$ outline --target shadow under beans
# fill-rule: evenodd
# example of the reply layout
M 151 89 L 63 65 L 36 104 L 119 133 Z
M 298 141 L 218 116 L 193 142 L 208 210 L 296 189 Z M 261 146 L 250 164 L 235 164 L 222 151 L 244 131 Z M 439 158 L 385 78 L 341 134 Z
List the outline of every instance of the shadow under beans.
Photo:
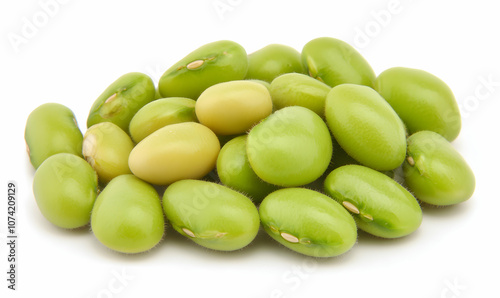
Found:
M 71 229 L 66 229 L 58 227 L 54 225 L 47 221 L 47 223 L 44 227 L 45 231 L 48 231 L 52 234 L 62 235 L 64 237 L 85 237 L 92 234 L 91 233 L 90 228 L 90 224 L 77 228 Z
M 292 264 L 301 263 L 308 259 L 319 264 L 328 264 L 348 261 L 349 257 L 349 252 L 337 257 L 329 258 L 321 258 L 305 256 L 290 249 L 282 245 L 273 239 L 261 228 L 256 237 L 249 245 L 241 249 L 233 251 L 218 251 L 203 247 L 195 243 L 191 240 L 181 235 L 173 229 L 169 227 L 161 250 L 178 250 L 179 248 L 188 255 L 193 255 L 194 258 L 208 259 L 220 262 L 239 262 L 243 259 L 250 258 L 254 259 L 255 257 L 260 256 L 264 253 L 278 259 L 285 259 Z
M 254 257 L 258 252 L 262 250 L 262 244 L 273 239 L 266 239 L 267 236 L 263 230 L 260 229 L 255 239 L 247 246 L 237 250 L 231 251 L 220 251 L 207 248 L 200 245 L 180 234 L 171 227 L 167 227 L 167 233 L 165 240 L 164 249 L 173 249 L 178 250 L 179 248 L 183 251 L 198 257 L 203 257 L 216 258 L 225 261 L 238 260 L 249 257 Z
M 453 218 L 457 219 L 459 218 L 463 218 L 466 213 L 471 212 L 470 206 L 465 206 L 466 202 L 461 204 L 446 206 L 437 206 L 419 202 L 423 213 L 423 222 L 426 218 L 447 221 Z M 406 245 L 409 243 L 418 241 L 423 231 L 419 228 L 411 234 L 397 238 L 384 238 L 376 236 L 358 229 L 358 241 L 360 245 L 367 246 L 389 246 Z
M 385 238 L 373 235 L 362 230 L 358 229 L 358 244 L 364 246 L 389 246 L 406 245 L 409 243 L 416 241 L 419 236 L 421 231 L 418 229 L 412 233 L 408 235 L 402 237 L 396 238 Z
M 305 255 L 292 250 L 271 238 L 265 231 L 261 228 L 257 237 L 250 245 L 254 247 L 255 251 L 261 252 L 266 251 L 271 254 L 278 259 L 286 259 L 288 263 L 294 264 L 303 263 L 304 261 L 313 262 L 319 266 L 329 266 L 332 264 L 338 264 L 344 262 L 349 262 L 349 259 L 354 256 L 351 252 L 353 248 L 354 250 L 356 245 L 349 251 L 341 255 L 334 257 L 314 257 Z
M 161 247 L 164 243 L 165 239 L 165 235 L 159 243 L 154 247 L 149 250 L 143 252 L 137 253 L 125 253 L 116 251 L 111 249 L 107 247 L 103 244 L 93 235 L 92 236 L 93 240 L 91 244 L 91 247 L 94 252 L 104 258 L 114 260 L 120 262 L 138 263 L 142 262 L 147 259 L 158 257 L 158 255 L 162 253 Z
M 78 228 L 72 229 L 65 229 L 59 228 L 53 225 L 52 224 L 53 228 L 58 229 L 58 231 L 57 232 L 62 234 L 66 237 L 80 237 L 93 234 L 92 233 L 90 228 L 90 224 L 88 224 L 86 225 Z
M 420 201 L 420 204 L 424 217 L 428 216 L 435 218 L 458 218 L 463 217 L 465 213 L 471 212 L 472 208 L 471 207 L 472 202 L 468 201 L 461 203 L 453 205 L 445 206 L 437 206 L 428 204 Z

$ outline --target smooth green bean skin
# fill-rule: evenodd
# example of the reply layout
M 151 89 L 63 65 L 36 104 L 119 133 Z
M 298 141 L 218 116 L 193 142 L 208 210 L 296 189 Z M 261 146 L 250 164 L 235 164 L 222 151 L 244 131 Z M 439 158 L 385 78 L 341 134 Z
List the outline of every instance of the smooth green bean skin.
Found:
M 387 238 L 396 238 L 405 236 L 410 234 L 417 230 L 421 223 L 422 219 L 422 211 L 417 201 L 408 190 L 384 174 L 364 166 L 356 165 L 346 165 L 333 170 L 327 177 L 324 183 L 326 193 L 350 211 L 356 221 L 358 228 L 376 236 Z
M 357 230 L 354 220 L 342 206 L 327 196 L 315 191 L 303 188 L 286 188 L 271 193 L 263 200 L 259 208 L 260 217 L 265 231 L 275 240 L 290 249 L 305 255 L 317 257 L 333 257 L 344 253 L 351 249 L 357 238 Z
M 130 134 L 134 142 L 138 143 L 155 131 L 167 125 L 185 122 L 197 122 L 195 111 L 195 101 L 189 98 L 175 97 L 164 98 L 153 101 L 141 108 L 134 116 L 131 120 L 129 127 Z
M 277 44 L 271 44 L 248 55 L 249 64 L 246 79 L 256 79 L 265 81 L 270 83 L 278 76 L 288 73 L 301 73 L 305 74 L 305 69 L 301 61 L 301 54 L 293 48 L 285 45 Z
M 443 206 L 457 204 L 466 201 L 473 195 L 475 188 L 475 177 L 473 172 L 465 160 L 445 138 L 439 134 L 431 131 L 421 131 L 414 134 L 408 138 L 408 156 L 403 166 L 405 181 L 409 188 L 419 200 L 429 204 Z
M 244 79 L 248 68 L 248 61 L 247 54 L 244 48 L 236 42 L 225 40 L 221 40 L 204 45 L 190 53 L 167 70 L 160 79 L 159 84 L 159 91 L 162 97 L 188 97 L 196 100 L 203 91 L 209 87 L 218 83 Z
M 406 131 L 403 123 L 391 106 L 373 89 L 365 86 L 349 84 L 344 84 L 333 88 L 327 96 L 325 107 L 325 114 L 328 125 L 335 138 L 343 149 L 352 157 L 360 163 L 371 168 L 382 171 L 392 170 L 400 166 L 404 161 L 406 154 Z
M 45 218 L 55 225 L 62 228 L 69 229 L 79 228 L 88 224 L 90 220 L 90 214 L 97 196 L 98 188 L 98 178 L 96 173 L 85 160 L 78 156 L 68 153 L 58 153 L 47 158 L 36 171 L 33 180 L 33 191 L 38 207 Z
M 87 129 L 95 124 L 103 122 L 112 122 L 128 133 L 129 125 L 132 118 L 142 107 L 155 99 L 155 87 L 151 78 L 143 73 L 133 72 L 122 76 L 115 81 L 107 88 L 103 92 L 95 101 L 91 108 L 87 121 Z
M 119 176 L 113 179 L 98 196 L 92 211 L 91 222 L 91 227 L 94 234 L 99 241 L 107 247 L 113 250 L 124 253 L 140 253 L 151 249 L 159 243 L 163 236 L 164 232 L 164 218 L 159 196 L 156 190 L 149 184 L 130 174 Z
M 384 71 L 377 78 L 375 84 L 375 88 L 387 101 L 395 110 L 406 125 L 410 134 L 424 130 L 428 130 L 436 132 L 444 136 L 447 140 L 452 141 L 459 135 L 461 128 L 461 118 L 459 108 L 452 91 L 441 79 L 423 70 L 399 67 L 395 67 Z
M 70 153 L 82 158 L 82 144 L 83 136 L 77 124 L 75 116 L 71 110 L 63 105 L 55 103 L 47 103 L 38 107 L 30 113 L 26 123 L 25 134 L 26 148 L 32 164 L 36 170 L 44 160 L 53 155 L 59 153 Z
M 200 245 L 214 250 L 229 251 L 237 250 L 246 246 L 256 237 L 260 224 L 259 217 L 257 209 L 250 199 L 242 194 L 219 184 L 205 181 L 193 180 L 181 180 L 170 185 L 166 190 L 163 196 L 163 209 L 173 228 L 181 234 Z
M 249 161 L 252 168 L 261 179 L 271 184 L 288 187 L 305 185 L 319 178 L 327 168 L 332 157 L 332 140 L 326 124 L 318 115 L 306 108 L 298 106 L 291 106 L 277 111 L 252 128 L 248 135 L 247 144 L 247 152 Z
M 309 41 L 303 48 L 301 56 L 303 64 L 306 68 L 309 75 L 314 78 L 319 80 L 332 87 L 345 83 L 363 85 L 373 87 L 375 79 L 375 73 L 368 63 L 354 47 L 343 41 L 329 37 L 321 37 Z
M 325 101 L 328 94 L 331 89 L 329 86 L 304 74 L 291 73 L 282 75 L 272 81 L 270 91 L 273 103 L 275 109 L 280 109 L 289 106 L 300 106 L 308 108 L 320 116 L 324 118 L 325 106 Z

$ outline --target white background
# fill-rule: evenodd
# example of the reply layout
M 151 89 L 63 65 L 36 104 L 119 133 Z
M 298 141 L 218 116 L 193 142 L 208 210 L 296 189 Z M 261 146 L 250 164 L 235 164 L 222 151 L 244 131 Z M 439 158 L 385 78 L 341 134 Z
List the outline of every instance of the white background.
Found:
M 317 297 L 499 297 L 498 274 L 500 245 L 498 240 L 500 200 L 498 189 L 500 109 L 500 20 L 495 1 L 413 1 L 409 0 L 323 1 L 204 0 L 194 1 L 88 1 L 66 0 L 44 9 L 43 1 L 1 1 L 0 12 L 1 167 L 2 198 L 0 212 L 0 286 L 4 297 Z M 300 50 L 307 41 L 320 36 L 332 36 L 353 44 L 371 64 L 377 74 L 389 67 L 402 66 L 425 69 L 443 79 L 452 89 L 462 110 L 463 130 L 454 144 L 476 173 L 477 187 L 472 199 L 454 207 L 435 209 L 425 208 L 422 226 L 417 232 L 403 239 L 389 240 L 376 239 L 360 233 L 357 245 L 345 255 L 330 259 L 314 259 L 297 254 L 275 243 L 262 232 L 248 248 L 230 253 L 209 251 L 181 237 L 170 228 L 161 244 L 147 254 L 123 255 L 108 250 L 97 241 L 87 227 L 73 232 L 56 228 L 43 218 L 36 206 L 31 187 L 34 172 L 27 157 L 23 138 L 25 122 L 30 112 L 44 102 L 59 102 L 73 109 L 84 132 L 87 114 L 93 102 L 108 85 L 124 73 L 138 71 L 147 73 L 156 81 L 167 68 L 189 52 L 206 43 L 227 38 L 240 43 L 250 53 L 270 43 L 282 43 Z M 7 291 L 6 192 L 8 180 L 18 181 L 18 292 Z M 25 39 L 16 45 L 10 41 L 15 36 Z M 493 81 L 486 88 L 484 81 Z

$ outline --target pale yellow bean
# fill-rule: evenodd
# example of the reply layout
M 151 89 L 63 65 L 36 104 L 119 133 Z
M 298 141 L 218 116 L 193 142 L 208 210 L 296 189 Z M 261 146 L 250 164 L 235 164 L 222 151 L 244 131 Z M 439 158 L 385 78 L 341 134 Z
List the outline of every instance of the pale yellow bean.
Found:
M 192 122 L 186 122 L 166 126 L 158 130 L 151 134 L 134 147 L 129 157 L 129 166 L 133 174 L 142 179 L 148 182 L 159 185 L 166 185 L 182 179 L 197 179 L 201 178 L 210 172 L 215 166 L 218 154 L 220 150 L 220 144 L 216 135 L 208 128 L 198 123 Z
M 197 100 L 195 107 L 196 115 L 200 122 L 208 127 L 218 135 L 232 135 L 244 133 L 261 120 L 272 114 L 272 102 L 270 94 L 266 87 L 256 82 L 248 81 L 230 81 L 232 82 L 221 83 L 213 86 L 204 91 Z

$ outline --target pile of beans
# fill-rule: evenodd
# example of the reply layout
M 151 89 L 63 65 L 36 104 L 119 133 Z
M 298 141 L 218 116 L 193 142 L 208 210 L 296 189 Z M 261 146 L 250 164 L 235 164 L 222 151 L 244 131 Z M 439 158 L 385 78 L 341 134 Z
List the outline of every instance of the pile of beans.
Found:
M 82 135 L 72 110 L 60 104 L 49 103 L 39 106 L 28 117 L 25 134 L 29 157 L 36 170 L 33 181 L 34 196 L 43 216 L 57 227 L 72 229 L 90 224 L 93 234 L 105 246 L 122 253 L 139 253 L 155 247 L 164 237 L 166 221 L 179 233 L 206 248 L 227 251 L 242 249 L 254 240 L 261 226 L 274 240 L 297 252 L 314 257 L 332 257 L 348 252 L 357 241 L 358 229 L 381 238 L 404 237 L 418 229 L 422 220 L 421 204 L 441 206 L 456 204 L 468 200 L 474 192 L 476 178 L 466 162 L 450 143 L 458 136 L 461 128 L 460 112 L 452 91 L 442 80 L 425 71 L 400 67 L 390 68 L 376 76 L 369 64 L 352 46 L 338 39 L 323 37 L 308 41 L 301 53 L 290 47 L 273 43 L 249 55 L 242 46 L 232 41 L 218 41 L 199 47 L 163 73 L 157 88 L 149 76 L 141 73 L 128 73 L 117 79 L 94 101 L 87 120 L 87 131 Z

